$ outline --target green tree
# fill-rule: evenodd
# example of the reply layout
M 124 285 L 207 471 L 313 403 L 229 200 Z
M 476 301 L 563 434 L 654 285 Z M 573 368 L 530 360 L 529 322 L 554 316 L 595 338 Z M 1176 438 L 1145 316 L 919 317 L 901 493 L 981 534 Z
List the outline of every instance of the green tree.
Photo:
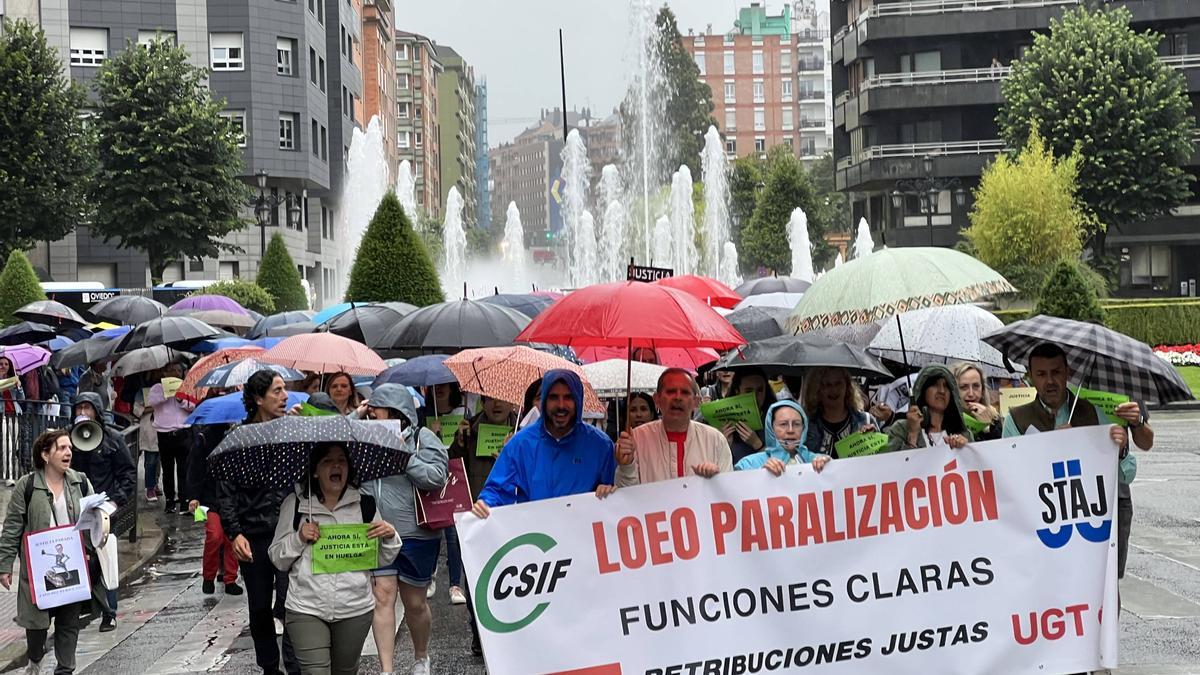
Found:
M 347 301 L 387 302 L 398 301 L 420 306 L 442 302 L 444 298 L 436 270 L 418 236 L 414 231 L 395 194 L 389 191 L 382 200 L 359 245 L 351 271 L 349 286 L 345 297 Z
M 1035 313 L 1083 321 L 1093 321 L 1104 322 L 1104 311 L 1094 288 L 1080 271 L 1081 263 L 1069 260 L 1062 260 L 1057 264 L 1041 289 Z
M 256 283 L 240 279 L 218 281 L 194 292 L 188 296 L 205 295 L 218 295 L 230 298 L 237 302 L 245 308 L 266 315 L 275 313 L 276 307 L 271 295 Z
M 844 194 L 836 189 L 835 176 L 835 163 L 832 153 L 827 153 L 807 167 L 807 171 L 815 190 L 816 211 L 810 218 L 810 222 L 815 221 L 823 232 L 829 233 L 838 232 L 851 232 L 853 227 L 848 200 Z
M 1088 229 L 1091 218 L 1076 195 L 1076 183 L 1080 161 L 1076 153 L 1057 162 L 1035 129 L 1025 146 L 1013 160 L 1001 155 L 985 169 L 975 193 L 975 202 L 970 216 L 972 225 L 964 232 L 975 256 L 1004 275 L 1027 297 L 1031 297 L 1039 290 L 1052 269 L 1060 260 L 1077 260 L 1081 249 L 1083 233 Z
M 752 154 L 736 159 L 730 166 L 729 184 L 730 202 L 731 236 L 740 253 L 743 249 L 742 232 L 748 225 L 753 215 L 759 192 L 765 185 L 765 163 Z
M 298 270 L 288 251 L 281 233 L 275 233 L 269 242 L 256 278 L 256 283 L 271 296 L 276 312 L 308 309 L 308 298 L 302 284 Z
M 749 225 L 742 230 L 739 260 L 744 270 L 764 268 L 782 275 L 791 273 L 791 250 L 788 239 L 787 226 L 793 210 L 798 207 L 809 213 L 815 213 L 815 196 L 811 181 L 794 155 L 783 145 L 781 150 L 768 155 L 765 186 L 759 196 Z M 814 260 L 824 256 L 824 232 L 818 223 L 809 221 L 809 239 L 814 245 Z
M 1078 194 L 1094 218 L 1089 223 L 1093 249 L 1103 254 L 1105 228 L 1122 226 L 1165 213 L 1182 203 L 1190 195 L 1188 175 L 1183 168 L 1192 154 L 1195 123 L 1184 76 L 1158 59 L 1157 49 L 1162 36 L 1152 32 L 1137 33 L 1129 26 L 1131 14 L 1125 7 L 1097 10 L 1080 7 L 1051 22 L 1049 33 L 1037 35 L 1023 58 L 1014 62 L 1012 74 L 1002 82 L 1003 102 L 997 120 L 1004 140 L 1014 148 L 1023 143 L 1036 128 L 1058 158 L 1079 152 Z
M 37 241 L 54 241 L 66 236 L 86 215 L 86 193 L 95 165 L 93 137 L 79 113 L 85 102 L 84 92 L 64 75 L 59 55 L 47 45 L 44 32 L 25 21 L 5 21 L 0 34 L 0 117 L 0 221 L 0 257 L 6 257 L 11 250 L 30 248 Z
M 11 314 L 28 303 L 46 299 L 35 272 L 25 254 L 20 249 L 14 249 L 8 255 L 6 264 L 0 274 L 0 326 L 11 325 L 20 322 Z
M 122 247 L 139 249 L 147 253 L 153 280 L 158 283 L 167 264 L 184 258 L 217 257 L 221 252 L 239 250 L 223 238 L 248 224 L 238 215 L 251 190 L 240 179 L 242 160 L 233 124 L 220 116 L 222 102 L 214 100 L 206 83 L 207 70 L 189 65 L 187 50 L 160 39 L 144 47 L 130 43 L 101 67 L 96 81 L 101 106 L 96 121 L 100 168 L 92 195 L 97 208 L 95 226 L 106 240 L 117 239 Z

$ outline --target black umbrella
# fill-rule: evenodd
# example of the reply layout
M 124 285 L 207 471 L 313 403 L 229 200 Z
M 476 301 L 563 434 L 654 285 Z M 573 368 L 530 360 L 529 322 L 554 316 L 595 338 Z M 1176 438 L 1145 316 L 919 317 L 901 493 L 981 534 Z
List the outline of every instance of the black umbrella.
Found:
M 416 306 L 400 302 L 391 302 L 354 307 L 332 318 L 319 326 L 319 330 L 329 332 L 373 347 L 381 340 L 385 333 L 406 316 L 416 310 Z
M 531 319 L 535 317 L 555 302 L 555 298 L 540 295 L 524 294 L 497 294 L 479 299 L 482 302 L 499 305 L 513 309 L 525 315 Z
M 864 348 L 850 344 L 788 335 L 752 342 L 742 348 L 732 350 L 724 355 L 712 368 L 719 369 L 760 368 L 769 375 L 802 375 L 805 371 L 818 367 L 834 367 L 845 368 L 853 375 L 869 377 L 892 377 L 890 371 L 875 357 L 866 352 Z
M 185 316 L 164 316 L 138 325 L 122 338 L 119 344 L 114 347 L 114 352 L 127 352 L 139 348 L 157 345 L 179 346 L 205 339 L 217 337 L 226 333 L 194 318 Z
M 735 289 L 736 293 L 744 298 L 754 295 L 779 292 L 788 293 L 803 293 L 811 286 L 810 282 L 790 277 L 783 277 L 771 276 L 746 281 Z
M 791 310 L 783 308 L 756 306 L 748 306 L 725 315 L 725 319 L 748 341 L 762 340 L 783 335 L 786 331 L 784 327 Z
M 89 322 L 72 309 L 64 304 L 53 300 L 40 300 L 25 305 L 13 312 L 13 316 L 23 320 L 47 325 L 57 329 L 75 328 L 86 326 Z
M 373 348 L 411 354 L 426 352 L 455 352 L 461 349 L 512 345 L 515 339 L 530 321 L 528 317 L 512 309 L 489 303 L 464 299 L 435 304 L 414 311 L 389 330 Z
M 250 340 L 266 337 L 269 329 L 290 324 L 310 321 L 315 312 L 305 310 L 281 312 L 264 317 L 256 322 L 254 326 L 250 328 L 245 337 Z
M 12 345 L 24 343 L 32 344 L 52 339 L 58 335 L 53 328 L 47 325 L 26 321 L 21 322 L 0 330 L 0 345 Z
M 317 444 L 331 442 L 343 445 L 347 448 L 350 464 L 361 482 L 403 473 L 410 457 L 410 451 L 399 431 L 398 424 L 353 420 L 339 415 L 314 417 L 286 416 L 267 422 L 239 426 L 230 432 L 208 458 L 209 468 L 214 478 L 229 481 L 242 487 L 287 488 L 303 479 L 311 450 Z
M 163 316 L 167 310 L 166 306 L 161 303 L 150 298 L 138 295 L 124 295 L 114 297 L 96 304 L 87 311 L 98 320 L 124 325 L 136 325 Z
M 67 369 L 82 366 L 86 366 L 104 360 L 113 356 L 113 350 L 120 341 L 116 338 L 93 337 L 88 339 L 79 341 L 53 354 L 49 362 L 50 367 L 57 369 Z
M 266 337 L 287 337 L 304 334 L 311 333 L 316 330 L 316 326 L 310 321 L 300 321 L 271 327 L 266 330 Z
M 1151 403 L 1164 403 L 1193 399 L 1190 389 L 1172 365 L 1154 354 L 1151 347 L 1128 336 L 1099 325 L 1050 316 L 1038 315 L 1003 327 L 983 337 L 983 341 L 1000 351 L 1006 361 L 1027 363 L 1029 354 L 1037 345 L 1046 342 L 1054 343 L 1063 349 L 1072 372 L 1072 381 L 1084 387 L 1128 396 L 1135 400 Z

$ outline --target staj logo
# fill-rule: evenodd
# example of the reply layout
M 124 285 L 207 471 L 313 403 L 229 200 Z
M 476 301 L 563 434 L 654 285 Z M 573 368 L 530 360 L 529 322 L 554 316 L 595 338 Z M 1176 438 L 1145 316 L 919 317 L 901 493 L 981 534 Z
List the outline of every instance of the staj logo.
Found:
M 1044 505 L 1042 519 L 1047 527 L 1036 530 L 1038 537 L 1045 546 L 1055 549 L 1065 546 L 1076 530 L 1087 541 L 1097 543 L 1109 541 L 1112 520 L 1109 510 L 1103 475 L 1095 475 L 1095 501 L 1090 500 L 1082 474 L 1080 460 L 1074 459 L 1052 463 L 1053 480 L 1041 484 L 1038 489 L 1040 499 Z M 1096 519 L 1102 519 L 1098 525 L 1092 523 Z
M 506 622 L 496 617 L 492 610 L 492 603 L 499 603 L 510 598 L 544 597 L 554 592 L 558 583 L 566 577 L 572 558 L 528 563 L 520 567 L 513 565 L 500 567 L 504 557 L 517 548 L 524 546 L 533 546 L 546 554 L 558 544 L 552 537 L 543 533 L 531 532 L 514 538 L 498 549 L 485 565 L 478 579 L 474 592 L 479 624 L 494 633 L 510 633 L 524 628 L 540 617 L 550 604 L 548 600 L 540 602 L 524 617 L 516 621 Z

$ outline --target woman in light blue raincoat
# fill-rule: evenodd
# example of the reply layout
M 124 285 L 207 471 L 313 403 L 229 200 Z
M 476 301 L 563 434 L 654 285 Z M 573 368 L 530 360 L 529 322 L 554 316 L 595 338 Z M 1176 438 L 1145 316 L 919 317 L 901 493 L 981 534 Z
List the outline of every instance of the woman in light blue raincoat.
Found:
M 745 457 L 734 466 L 735 470 L 744 470 L 764 468 L 777 476 L 782 474 L 788 464 L 810 463 L 818 473 L 831 458 L 826 455 L 811 452 L 803 445 L 808 429 L 808 421 L 802 407 L 793 400 L 783 400 L 775 403 L 769 407 L 765 417 L 764 431 L 765 435 L 765 446 L 764 450 Z

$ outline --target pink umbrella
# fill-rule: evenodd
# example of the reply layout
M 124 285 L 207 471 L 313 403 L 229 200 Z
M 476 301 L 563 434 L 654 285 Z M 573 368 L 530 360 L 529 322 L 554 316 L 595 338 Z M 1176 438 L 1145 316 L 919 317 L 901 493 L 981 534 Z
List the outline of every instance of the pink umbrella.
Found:
M 332 333 L 310 333 L 288 337 L 256 357 L 262 361 L 281 365 L 300 370 L 323 373 L 345 372 L 352 375 L 377 375 L 387 367 L 383 360 L 373 351 L 360 343 Z
M 0 357 L 6 358 L 11 362 L 16 373 L 22 375 L 48 363 L 51 355 L 49 351 L 41 347 L 27 344 L 19 344 L 0 348 Z
M 171 305 L 170 310 L 221 310 L 249 316 L 249 312 L 233 299 L 218 295 L 198 295 L 185 298 Z

